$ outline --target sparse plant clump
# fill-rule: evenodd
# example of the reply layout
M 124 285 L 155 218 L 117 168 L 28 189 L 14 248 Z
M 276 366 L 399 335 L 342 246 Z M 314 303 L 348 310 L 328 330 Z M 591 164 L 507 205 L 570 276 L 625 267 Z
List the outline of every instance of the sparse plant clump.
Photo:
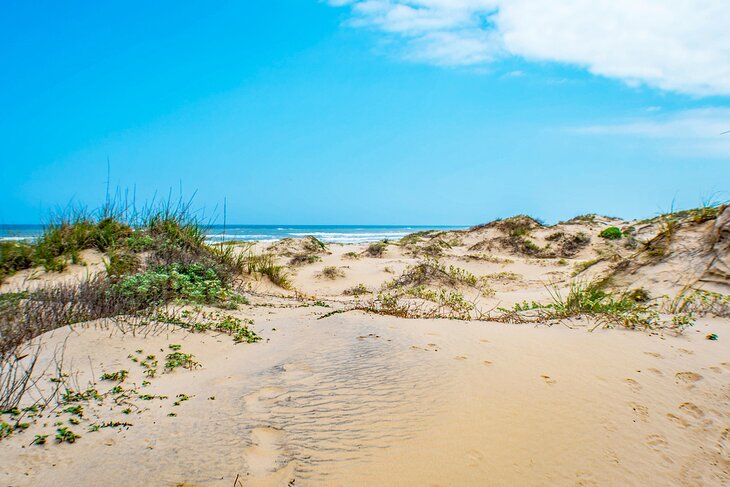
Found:
M 159 313 L 153 318 L 160 322 L 173 324 L 185 329 L 195 332 L 206 332 L 211 331 L 228 334 L 233 337 L 235 343 L 239 343 L 243 342 L 250 343 L 260 342 L 261 338 L 258 334 L 249 327 L 254 324 L 253 320 L 237 318 L 233 316 L 229 315 L 222 316 L 218 313 L 211 315 L 205 320 L 201 321 L 191 320 L 186 317 L 185 313 L 180 317 L 174 316 L 163 313 Z M 170 344 L 169 348 L 174 351 L 178 351 L 182 348 L 180 344 Z
M 357 253 L 352 251 L 350 251 L 343 254 L 343 258 L 347 259 L 351 259 L 356 260 L 360 258 L 360 254 Z
M 497 227 L 511 237 L 521 237 L 528 236 L 532 230 L 543 226 L 539 220 L 526 215 L 517 215 L 517 216 L 505 219 L 498 222 Z
M 55 438 L 57 443 L 75 443 L 77 439 L 79 439 L 81 435 L 76 434 L 72 431 L 65 427 L 58 427 Z M 43 438 L 43 443 L 45 442 L 45 438 Z M 36 444 L 42 444 L 41 442 Z
M 45 434 L 36 434 L 31 444 L 36 445 L 44 445 L 46 442 L 49 435 Z
M 120 370 L 112 373 L 103 373 L 100 378 L 101 380 L 105 380 L 119 382 L 123 382 L 128 375 L 128 370 Z
M 609 227 L 602 230 L 599 234 L 600 237 L 609 240 L 617 240 L 621 239 L 623 235 L 621 230 L 616 227 Z
M 319 255 L 313 254 L 297 254 L 292 257 L 289 262 L 289 265 L 294 266 L 299 266 L 309 264 L 311 264 L 322 261 L 322 259 Z
M 691 222 L 698 224 L 713 220 L 717 218 L 724 208 L 724 206 L 717 203 L 709 202 L 700 207 L 690 211 Z
M 546 240 L 550 241 L 554 241 L 559 240 L 564 237 L 565 233 L 561 231 L 559 232 L 555 232 L 546 237 Z
M 176 351 L 167 355 L 166 358 L 165 369 L 168 371 L 172 371 L 177 368 L 181 367 L 186 369 L 193 370 L 193 369 L 201 366 L 198 362 L 193 359 L 194 355 Z
M 282 266 L 275 264 L 272 254 L 259 254 L 249 253 L 243 260 L 243 265 L 249 274 L 258 274 L 267 276 L 272 283 L 284 289 L 291 289 L 291 282 L 288 275 Z
M 388 245 L 388 241 L 381 241 L 377 242 L 374 242 L 368 245 L 364 252 L 364 254 L 370 257 L 381 258 L 385 253 Z
M 233 337 L 235 343 L 254 343 L 260 341 L 261 337 L 248 326 L 253 324 L 252 320 L 244 320 L 230 316 L 226 316 L 223 320 L 213 325 L 213 330 L 226 333 Z
M 671 313 L 688 313 L 697 316 L 703 316 L 710 315 L 718 317 L 730 317 L 730 295 L 693 288 L 689 288 L 682 291 L 665 306 L 666 310 Z
M 413 297 L 433 302 L 438 306 L 432 312 L 434 316 L 468 320 L 471 316 L 471 313 L 475 307 L 473 303 L 467 301 L 463 294 L 457 291 L 442 289 L 435 291 L 426 288 L 419 286 L 406 291 L 407 294 Z
M 690 312 L 675 315 L 668 321 L 662 320 L 655 308 L 640 300 L 646 297 L 643 293 L 634 291 L 618 294 L 604 291 L 602 281 L 573 281 L 566 295 L 556 285 L 548 287 L 552 302 L 546 304 L 532 303 L 516 304 L 513 310 L 500 310 L 505 313 L 499 320 L 504 321 L 526 321 L 521 315 L 524 311 L 537 313 L 530 321 L 560 320 L 583 316 L 589 316 L 596 323 L 592 330 L 602 326 L 607 328 L 619 326 L 630 329 L 652 330 L 657 329 L 671 329 L 680 332 L 695 323 Z
M 403 246 L 420 243 L 424 238 L 432 236 L 432 235 L 436 231 L 432 230 L 425 231 L 415 232 L 405 236 L 400 239 L 399 244 Z
M 580 274 L 589 268 L 597 264 L 603 260 L 602 258 L 589 259 L 591 260 L 583 261 L 579 262 L 574 265 L 574 269 L 572 275 L 576 276 Z
M 508 258 L 504 258 L 488 254 L 469 254 L 465 257 L 470 260 L 475 260 L 487 262 L 497 264 L 510 264 L 514 263 L 514 260 Z
M 626 297 L 638 303 L 648 303 L 651 299 L 651 295 L 646 289 L 642 288 L 638 288 L 627 292 Z
M 573 218 L 564 223 L 574 225 L 577 224 L 585 224 L 590 225 L 595 223 L 597 215 L 595 214 L 586 214 L 584 215 L 580 215 Z
M 344 291 L 343 294 L 347 295 L 356 296 L 360 296 L 368 293 L 369 292 L 367 288 L 364 284 L 361 283 L 357 285 Z
M 460 292 L 452 290 L 441 289 L 437 291 L 431 290 L 421 286 L 406 290 L 405 293 L 382 291 L 374 298 L 368 302 L 357 305 L 355 309 L 359 309 L 367 312 L 403 318 L 437 318 L 460 319 L 468 320 L 472 318 L 471 314 L 475 308 L 474 304 L 466 300 Z M 404 297 L 415 298 L 415 299 L 403 299 Z
M 521 279 L 522 277 L 521 275 L 513 272 L 501 272 L 497 273 L 494 273 L 484 276 L 485 279 L 501 281 L 516 281 Z
M 428 259 L 414 266 L 407 268 L 402 275 L 389 283 L 387 287 L 391 288 L 435 284 L 443 285 L 449 287 L 456 287 L 460 285 L 475 287 L 479 280 L 471 273 L 463 269 L 453 266 L 446 267 L 437 261 Z
M 344 272 L 340 269 L 334 266 L 327 266 L 322 270 L 321 275 L 323 277 L 332 280 L 334 280 L 345 276 Z

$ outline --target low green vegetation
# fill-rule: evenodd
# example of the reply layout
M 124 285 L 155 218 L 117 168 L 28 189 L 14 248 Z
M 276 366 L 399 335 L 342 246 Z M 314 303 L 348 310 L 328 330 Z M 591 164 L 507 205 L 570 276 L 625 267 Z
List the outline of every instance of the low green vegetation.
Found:
M 670 313 L 688 313 L 697 316 L 704 316 L 709 315 L 719 317 L 730 317 L 730 295 L 690 287 L 679 293 L 666 307 L 666 311 Z
M 599 234 L 600 237 L 605 239 L 612 240 L 616 240 L 621 239 L 623 235 L 621 230 L 616 227 L 609 227 L 602 230 Z
M 415 265 L 407 268 L 399 277 L 386 284 L 386 287 L 393 288 L 431 284 L 449 287 L 456 287 L 460 286 L 477 287 L 479 283 L 479 279 L 473 274 L 462 268 L 451 265 L 447 267 L 434 259 L 426 259 Z
M 68 429 L 68 427 L 58 427 L 55 438 L 57 443 L 75 443 L 81 436 Z M 44 440 L 45 443 L 45 437 Z
M 577 280 L 571 282 L 567 294 L 555 285 L 547 287 L 552 301 L 546 304 L 534 302 L 517 303 L 512 310 L 499 308 L 503 315 L 497 318 L 501 321 L 511 321 L 523 322 L 527 321 L 542 322 L 550 320 L 562 320 L 585 316 L 590 317 L 594 322 L 593 330 L 599 327 L 620 327 L 631 329 L 653 330 L 658 329 L 671 329 L 679 331 L 694 324 L 692 313 L 681 313 L 673 315 L 667 321 L 661 318 L 655 306 L 650 304 L 648 294 L 643 288 L 622 293 L 613 293 L 605 290 L 605 282 L 596 280 L 588 282 Z M 523 312 L 536 312 L 534 316 L 526 318 Z
M 176 351 L 169 353 L 166 357 L 165 370 L 172 371 L 179 367 L 191 370 L 201 365 L 193 359 L 194 355 Z
M 128 370 L 120 370 L 112 373 L 103 373 L 100 378 L 101 380 L 105 380 L 117 382 L 123 382 L 128 375 Z
M 271 282 L 284 289 L 291 289 L 291 282 L 288 275 L 285 271 L 283 266 L 277 265 L 272 254 L 259 254 L 249 253 L 241 258 L 241 266 L 249 274 L 257 274 L 268 277 Z
M 176 264 L 166 265 L 154 267 L 144 272 L 124 277 L 112 286 L 111 292 L 122 299 L 129 300 L 143 307 L 165 303 L 173 299 L 180 299 L 192 302 L 210 304 L 226 300 L 227 295 L 230 291 L 215 267 L 205 267 L 197 263 L 189 264 Z

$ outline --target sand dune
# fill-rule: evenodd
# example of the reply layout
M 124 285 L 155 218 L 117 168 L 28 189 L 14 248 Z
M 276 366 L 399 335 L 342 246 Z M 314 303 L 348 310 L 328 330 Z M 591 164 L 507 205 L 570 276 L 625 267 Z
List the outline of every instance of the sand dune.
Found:
M 531 219 L 508 220 L 466 230 L 411 236 L 374 257 L 367 244 L 318 246 L 313 239 L 254 244 L 254 250 L 276 252 L 276 259 L 290 268 L 294 291 L 282 290 L 263 278 L 245 280 L 249 303 L 226 313 L 251 320 L 263 342 L 236 345 L 227 334 L 190 333 L 172 325 L 128 326 L 113 320 L 84 323 L 42 335 L 42 365 L 51 365 L 33 395 L 40 397 L 54 384 L 54 352 L 65 346 L 63 369 L 80 392 L 94 386 L 100 395 L 85 401 L 82 416 L 58 407 L 28 421 L 28 428 L 0 441 L 0 477 L 6 485 L 235 485 L 348 485 L 727 485 L 730 480 L 730 320 L 715 308 L 682 332 L 673 328 L 644 331 L 597 327 L 589 317 L 521 324 L 455 319 L 406 319 L 355 310 L 384 292 L 401 292 L 403 300 L 430 306 L 424 290 L 459 292 L 482 312 L 550 298 L 549 285 L 565 288 L 576 279 L 606 279 L 608 288 L 642 290 L 658 303 L 671 304 L 677 294 L 693 286 L 715 292 L 726 290 L 729 211 L 705 221 L 682 220 L 663 243 L 662 221 L 634 222 L 588 216 L 547 228 Z M 149 365 L 176 350 L 192 354 L 200 366 L 148 373 Z M 57 421 L 82 435 L 74 444 L 53 444 Z M 598 236 L 603 229 L 613 226 L 624 229 L 624 239 L 610 240 Z M 123 382 L 101 380 L 101 373 L 129 370 Z M 117 385 L 137 391 L 121 399 L 109 392 Z M 407 273 L 425 262 L 439 262 L 416 276 Z M 31 445 L 34 436 L 51 433 L 45 445 Z M 30 281 L 15 277 L 3 289 Z M 91 431 L 93 425 L 128 423 Z M 298 254 L 312 257 L 291 262 Z

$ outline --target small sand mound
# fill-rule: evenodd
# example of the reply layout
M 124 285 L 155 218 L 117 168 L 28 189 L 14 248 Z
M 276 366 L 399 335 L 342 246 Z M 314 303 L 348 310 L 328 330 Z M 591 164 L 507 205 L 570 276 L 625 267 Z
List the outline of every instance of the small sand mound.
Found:
M 422 286 L 441 288 L 457 288 L 461 286 L 473 287 L 477 285 L 477 278 L 469 272 L 457 268 L 451 267 L 447 268 L 436 261 L 427 260 L 420 263 L 407 269 L 398 277 L 390 283 L 390 287 L 410 288 Z
M 527 215 L 519 215 L 502 220 L 495 220 L 491 222 L 474 226 L 467 230 L 467 232 L 476 232 L 488 229 L 497 229 L 505 233 L 511 234 L 516 233 L 522 234 L 526 231 L 529 231 L 538 228 L 542 228 L 544 225 L 539 221 Z
M 268 251 L 278 255 L 286 256 L 303 255 L 320 255 L 329 254 L 326 244 L 313 236 L 306 236 L 302 238 L 286 238 L 274 243 L 267 248 Z

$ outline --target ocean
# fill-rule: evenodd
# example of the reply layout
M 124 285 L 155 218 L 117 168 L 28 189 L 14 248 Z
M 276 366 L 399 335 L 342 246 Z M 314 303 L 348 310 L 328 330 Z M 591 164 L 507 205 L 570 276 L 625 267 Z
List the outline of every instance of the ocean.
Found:
M 287 238 L 296 238 L 311 235 L 327 243 L 363 243 L 384 240 L 397 240 L 411 233 L 429 230 L 448 230 L 465 228 L 456 226 L 425 226 L 421 225 L 405 226 L 377 225 L 226 225 L 225 230 L 221 224 L 207 227 L 208 242 L 213 243 L 235 240 L 258 241 L 272 241 Z M 16 240 L 21 241 L 31 241 L 39 236 L 43 230 L 43 225 L 0 225 L 0 241 Z

